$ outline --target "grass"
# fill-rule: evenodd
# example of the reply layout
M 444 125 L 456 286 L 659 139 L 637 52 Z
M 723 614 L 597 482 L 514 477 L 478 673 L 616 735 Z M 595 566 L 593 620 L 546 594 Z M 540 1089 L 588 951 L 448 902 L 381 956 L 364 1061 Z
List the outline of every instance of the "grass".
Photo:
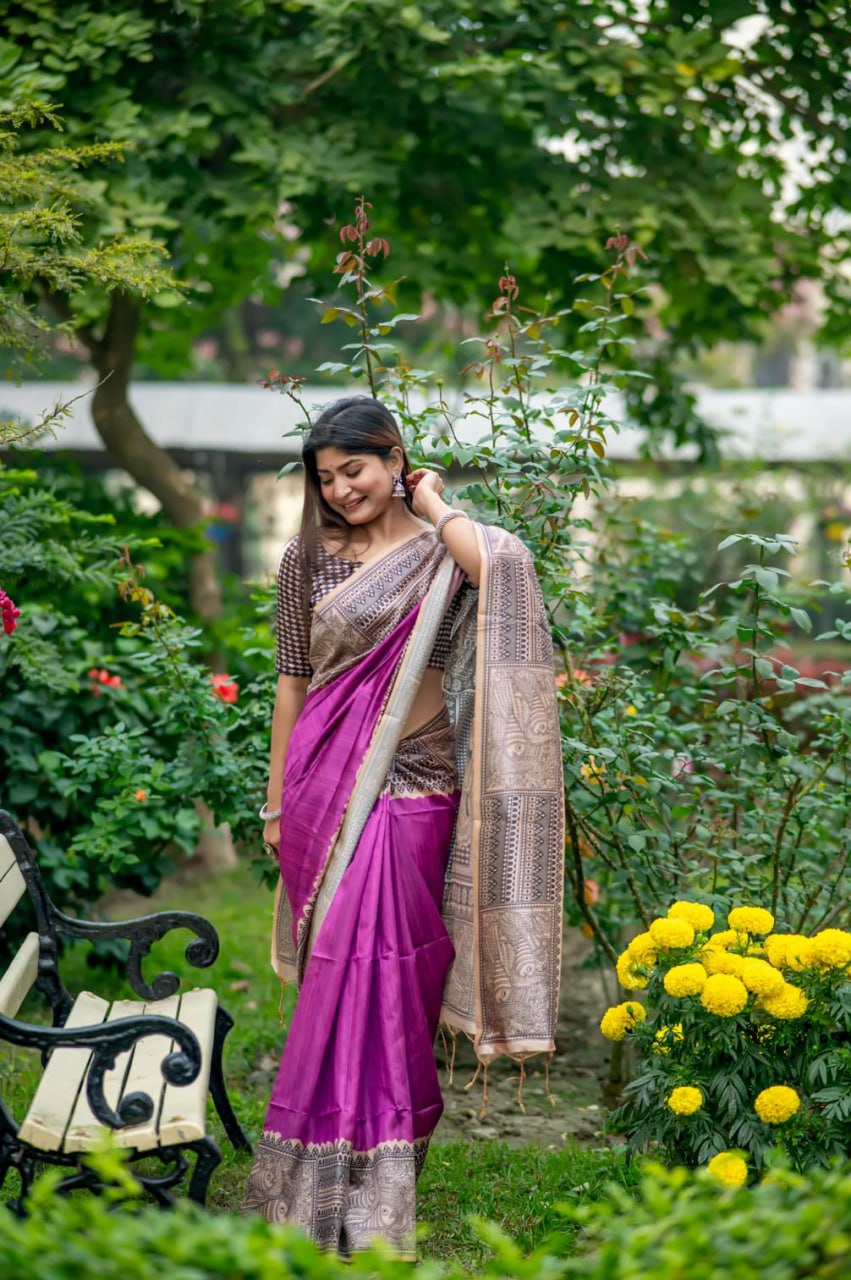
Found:
M 482 1265 L 489 1252 L 468 1223 L 470 1215 L 493 1219 L 512 1235 L 526 1251 L 553 1235 L 561 1236 L 567 1249 L 570 1236 L 554 1205 L 600 1197 L 608 1180 L 631 1184 L 635 1173 L 619 1149 L 584 1148 L 569 1140 L 559 1149 L 519 1148 L 488 1140 L 440 1142 L 439 1128 L 418 1187 L 418 1217 L 429 1229 L 422 1253 L 473 1269 Z M 284 1040 L 278 1006 L 288 1021 L 296 995 L 290 987 L 283 993 L 268 961 L 272 901 L 269 889 L 256 883 L 247 867 L 203 883 L 164 885 L 153 900 L 141 904 L 120 899 L 109 906 L 112 918 L 171 908 L 188 908 L 211 919 L 219 932 L 222 953 L 210 970 L 197 971 L 187 964 L 182 951 L 192 935 L 176 932 L 155 947 L 143 967 L 148 978 L 163 968 L 174 969 L 188 985 L 212 985 L 236 1021 L 225 1047 L 225 1074 L 235 1109 L 252 1142 L 260 1132 Z M 211 1210 L 231 1214 L 239 1209 L 252 1157 L 233 1153 L 211 1108 L 211 1132 L 222 1150 L 223 1160 L 212 1180 L 208 1203 Z M 39 1056 L 0 1044 L 0 1094 L 12 1113 L 21 1118 L 40 1074 Z M 62 973 L 69 990 L 91 989 L 111 998 L 133 997 L 121 975 L 92 965 L 89 947 L 74 943 L 62 958 Z M 19 1017 L 43 1021 L 45 1009 L 39 998 L 30 996 Z

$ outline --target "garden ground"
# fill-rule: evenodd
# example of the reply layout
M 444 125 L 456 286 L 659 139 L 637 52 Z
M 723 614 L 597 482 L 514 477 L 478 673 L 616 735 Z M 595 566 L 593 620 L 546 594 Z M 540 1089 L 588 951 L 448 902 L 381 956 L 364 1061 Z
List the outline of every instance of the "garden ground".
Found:
M 481 1080 L 466 1090 L 476 1065 L 470 1046 L 459 1039 L 452 1085 L 445 1069 L 441 1072 L 446 1108 L 421 1180 L 420 1220 L 431 1225 L 426 1253 L 476 1266 L 486 1254 L 465 1220 L 470 1213 L 495 1219 L 529 1249 L 562 1226 L 554 1204 L 598 1196 L 609 1179 L 633 1180 L 620 1149 L 611 1147 L 602 1134 L 601 1082 L 606 1077 L 608 1048 L 596 1027 L 604 1000 L 597 971 L 582 967 L 589 943 L 572 932 L 566 944 L 558 1050 L 551 1067 L 552 1106 L 545 1098 L 543 1067 L 531 1064 L 524 1089 L 525 1114 L 519 1109 L 516 1066 L 499 1064 L 490 1074 L 488 1108 L 482 1116 Z M 267 961 L 272 895 L 245 863 L 237 870 L 204 883 L 184 874 L 163 884 L 152 900 L 129 894 L 113 895 L 100 909 L 114 919 L 169 908 L 190 908 L 212 919 L 221 936 L 221 955 L 211 970 L 198 972 L 188 968 L 181 952 L 189 935 L 178 933 L 154 949 L 145 966 L 149 976 L 165 966 L 187 976 L 191 985 L 213 984 L 236 1021 L 225 1051 L 226 1076 L 238 1114 L 252 1138 L 260 1129 L 282 1046 L 278 1014 L 280 986 Z M 210 1207 L 222 1211 L 238 1211 L 250 1159 L 232 1154 L 215 1121 L 213 1129 L 225 1157 L 211 1184 Z M 0 1049 L 0 1091 L 19 1115 L 39 1070 L 21 1050 Z M 91 987 L 113 996 L 126 993 L 116 975 L 88 965 L 89 948 L 79 945 L 63 958 L 63 972 L 72 991 Z M 20 1016 L 35 1018 L 41 1013 L 32 997 Z M 295 994 L 288 989 L 282 1002 L 285 1018 L 291 1010 Z

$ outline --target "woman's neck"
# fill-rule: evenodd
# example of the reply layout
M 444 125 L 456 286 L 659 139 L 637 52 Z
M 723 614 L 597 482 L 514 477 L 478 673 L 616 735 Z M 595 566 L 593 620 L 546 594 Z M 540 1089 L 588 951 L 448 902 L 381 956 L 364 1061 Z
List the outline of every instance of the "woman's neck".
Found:
M 428 525 L 416 517 L 401 500 L 367 524 L 350 526 L 346 540 L 342 541 L 342 531 L 332 530 L 328 541 L 329 549 L 336 550 L 338 546 L 353 558 L 376 558 L 392 547 L 413 537 L 427 529 Z

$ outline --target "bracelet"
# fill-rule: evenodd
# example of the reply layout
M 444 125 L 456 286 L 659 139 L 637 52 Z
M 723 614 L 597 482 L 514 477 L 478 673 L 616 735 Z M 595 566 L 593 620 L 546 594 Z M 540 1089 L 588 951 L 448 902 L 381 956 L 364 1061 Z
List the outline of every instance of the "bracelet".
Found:
M 448 522 L 457 517 L 467 519 L 469 518 L 465 512 L 453 509 L 448 511 L 440 518 L 435 526 L 435 532 L 438 539 L 443 543 L 443 529 Z
M 264 802 L 264 803 L 258 814 L 259 818 L 264 821 L 271 821 L 281 817 L 282 811 L 280 808 L 273 810 L 268 810 L 268 802 Z

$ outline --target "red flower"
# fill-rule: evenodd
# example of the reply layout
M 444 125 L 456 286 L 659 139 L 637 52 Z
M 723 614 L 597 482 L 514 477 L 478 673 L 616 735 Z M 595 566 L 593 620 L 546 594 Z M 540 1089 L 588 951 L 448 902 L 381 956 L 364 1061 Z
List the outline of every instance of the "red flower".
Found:
M 211 675 L 210 679 L 213 687 L 213 694 L 222 701 L 228 703 L 235 703 L 238 698 L 238 683 L 228 675 L 223 673 Z
M 110 674 L 108 670 L 103 669 L 91 668 L 87 674 L 92 683 L 91 692 L 98 695 L 101 691 L 97 685 L 104 685 L 117 688 L 123 687 L 123 682 L 119 676 Z
M 0 615 L 2 615 L 2 623 L 4 631 L 6 635 L 11 635 L 16 628 L 17 624 L 17 620 L 21 615 L 21 610 L 17 608 L 11 598 L 2 590 L 0 590 Z

